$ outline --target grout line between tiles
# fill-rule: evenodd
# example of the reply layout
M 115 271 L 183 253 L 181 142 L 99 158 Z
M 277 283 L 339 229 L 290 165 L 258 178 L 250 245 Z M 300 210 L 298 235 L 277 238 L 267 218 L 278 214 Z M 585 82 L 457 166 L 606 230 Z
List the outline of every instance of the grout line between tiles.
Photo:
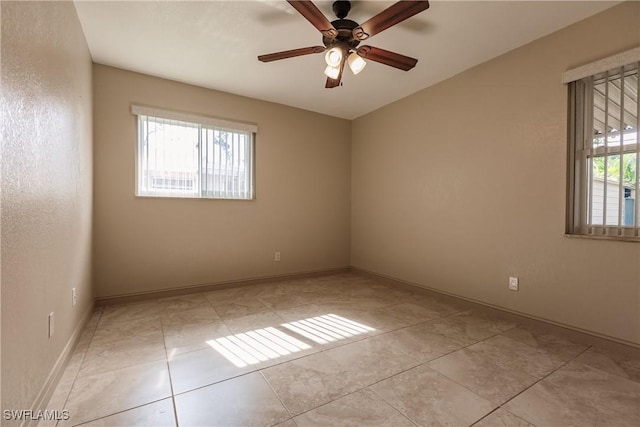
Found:
M 274 394 L 278 400 L 289 416 L 288 420 L 289 419 L 293 419 L 293 417 L 290 411 L 287 406 L 286 406 L 277 392 L 265 376 L 262 371 L 263 370 L 258 370 L 258 372 L 262 378 L 267 384 Z
M 505 401 L 499 405 L 492 411 L 481 418 L 474 423 L 476 423 L 480 421 L 499 409 L 502 408 L 511 401 L 513 400 L 544 380 L 557 371 L 561 369 L 581 355 L 593 347 L 588 345 L 586 348 L 572 358 L 564 362 L 559 366 L 551 371 L 547 374 L 540 378 L 536 381 Z M 517 414 L 512 414 L 515 416 L 524 420 L 530 424 L 534 425 L 533 422 Z
M 412 423 L 416 426 L 420 426 L 418 422 L 413 420 L 409 415 L 404 412 L 399 408 L 398 408 L 390 402 L 388 401 L 369 386 L 367 388 L 377 396 L 402 415 L 406 418 Z
M 179 426 L 178 416 L 177 411 L 177 405 L 175 400 L 175 396 L 173 384 L 172 374 L 169 362 L 169 357 L 168 350 L 166 344 L 164 324 L 163 320 L 161 315 L 159 318 L 163 341 L 163 345 L 165 350 L 165 355 L 168 375 L 169 377 L 169 382 L 171 394 L 171 399 L 173 410 L 175 425 Z
M 83 421 L 81 424 L 74 424 L 69 427 L 75 427 L 79 426 L 99 420 L 110 417 L 111 416 L 119 414 L 136 409 L 168 399 L 168 397 L 164 397 L 166 398 L 159 399 L 139 405 L 129 408 L 122 410 L 117 411 L 107 415 L 102 416 L 88 420 Z

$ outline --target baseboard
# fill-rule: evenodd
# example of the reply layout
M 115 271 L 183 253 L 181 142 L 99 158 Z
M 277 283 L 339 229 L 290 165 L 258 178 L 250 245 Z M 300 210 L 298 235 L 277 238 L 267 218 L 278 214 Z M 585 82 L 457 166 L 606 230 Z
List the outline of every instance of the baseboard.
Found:
M 352 272 L 394 284 L 420 288 L 431 292 L 471 303 L 480 305 L 495 310 L 532 321 L 561 328 L 581 335 L 581 339 L 593 345 L 597 345 L 611 347 L 611 344 L 620 344 L 627 347 L 640 348 L 640 343 L 638 343 L 610 336 L 548 319 L 510 309 L 482 301 L 473 299 L 426 286 L 421 284 L 400 279 L 390 276 L 352 266 L 350 269 Z
M 33 413 L 45 410 L 48 403 L 62 375 L 85 328 L 92 316 L 94 310 L 95 304 L 91 304 L 89 308 L 82 317 L 68 341 L 49 374 L 43 386 L 37 396 L 32 406 Z M 39 420 L 26 420 L 20 425 L 24 427 L 37 425 Z
M 167 289 L 116 295 L 96 298 L 96 305 L 100 306 L 138 302 L 151 299 L 161 298 L 184 295 L 194 293 L 211 291 L 232 288 L 242 286 L 253 285 L 285 280 L 293 280 L 345 273 L 349 272 L 351 268 L 347 266 L 338 268 L 276 275 L 217 282 L 177 287 Z

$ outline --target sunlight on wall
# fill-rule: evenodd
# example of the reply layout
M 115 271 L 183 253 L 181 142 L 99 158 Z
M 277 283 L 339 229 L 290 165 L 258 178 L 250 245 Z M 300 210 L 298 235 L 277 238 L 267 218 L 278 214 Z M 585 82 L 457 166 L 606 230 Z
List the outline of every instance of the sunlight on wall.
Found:
M 311 346 L 273 327 L 269 327 L 207 341 L 208 344 L 236 366 L 242 368 L 311 348 Z M 281 326 L 319 344 L 325 344 L 376 330 L 375 329 L 334 314 L 327 314 L 320 316 L 283 324 Z

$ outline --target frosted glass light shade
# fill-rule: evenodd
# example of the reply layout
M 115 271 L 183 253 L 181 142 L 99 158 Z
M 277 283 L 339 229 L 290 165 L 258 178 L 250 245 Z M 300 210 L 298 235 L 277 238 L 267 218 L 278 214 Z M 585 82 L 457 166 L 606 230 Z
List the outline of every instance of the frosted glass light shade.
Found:
M 338 67 L 340 64 L 342 60 L 343 55 L 342 50 L 336 47 L 332 48 L 332 49 L 328 50 L 326 54 L 325 55 L 325 60 L 328 66 L 334 67 Z
M 328 77 L 336 80 L 339 75 L 340 69 L 337 67 L 327 66 L 324 71 L 324 74 Z
M 354 75 L 356 75 L 362 71 L 365 67 L 366 63 L 363 58 L 360 57 L 357 53 L 353 52 L 349 55 L 348 59 L 348 63 L 350 68 Z

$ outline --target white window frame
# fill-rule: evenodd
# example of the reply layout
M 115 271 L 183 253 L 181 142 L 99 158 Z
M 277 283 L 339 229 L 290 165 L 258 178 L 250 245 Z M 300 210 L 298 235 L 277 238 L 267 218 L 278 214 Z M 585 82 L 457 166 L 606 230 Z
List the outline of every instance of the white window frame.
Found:
M 594 127 L 593 111 L 594 107 L 593 92 L 594 82 L 612 76 L 626 76 L 630 73 L 637 74 L 640 67 L 640 48 L 636 48 L 568 71 L 563 74 L 563 83 L 569 84 L 569 103 L 567 205 L 566 230 L 568 235 L 636 242 L 640 242 L 640 205 L 639 201 L 640 149 L 640 141 L 639 122 L 635 123 L 635 143 L 622 144 L 623 133 L 620 136 L 620 144 L 609 146 L 606 128 L 609 113 L 605 111 L 604 146 L 593 147 Z M 593 159 L 599 157 L 607 159 L 613 156 L 635 154 L 636 176 L 631 188 L 635 193 L 634 219 L 633 224 L 623 224 L 623 204 L 625 188 L 622 182 L 622 167 L 616 190 L 618 198 L 617 216 L 615 224 L 610 224 L 606 218 L 610 201 L 607 197 L 607 189 L 609 182 L 606 171 L 603 181 L 603 224 L 598 224 L 590 218 L 593 213 L 593 183 L 595 179 L 591 176 Z M 636 101 L 635 110 L 636 120 L 640 121 L 640 103 Z M 625 114 L 624 103 L 619 107 L 621 115 Z M 625 93 L 624 77 L 620 79 Z
M 255 200 L 255 139 L 257 132 L 257 126 L 253 124 L 226 120 L 217 118 L 137 105 L 131 105 L 131 112 L 136 118 L 137 139 L 135 153 L 135 195 L 141 197 L 186 198 L 236 200 Z M 190 189 L 186 181 L 183 189 L 175 189 L 165 191 L 161 189 L 153 190 L 143 188 L 140 162 L 144 147 L 141 122 L 148 119 L 152 120 L 173 121 L 180 125 L 197 128 L 198 134 L 196 143 L 198 148 L 197 173 Z M 208 175 L 203 172 L 203 168 L 215 167 L 214 163 L 210 162 L 203 166 L 206 163 L 202 148 L 205 143 L 203 132 L 226 132 L 242 134 L 248 138 L 245 148 L 248 166 L 243 174 L 247 187 L 247 191 L 206 190 L 202 184 Z M 184 177 L 158 177 L 167 180 L 183 181 Z

